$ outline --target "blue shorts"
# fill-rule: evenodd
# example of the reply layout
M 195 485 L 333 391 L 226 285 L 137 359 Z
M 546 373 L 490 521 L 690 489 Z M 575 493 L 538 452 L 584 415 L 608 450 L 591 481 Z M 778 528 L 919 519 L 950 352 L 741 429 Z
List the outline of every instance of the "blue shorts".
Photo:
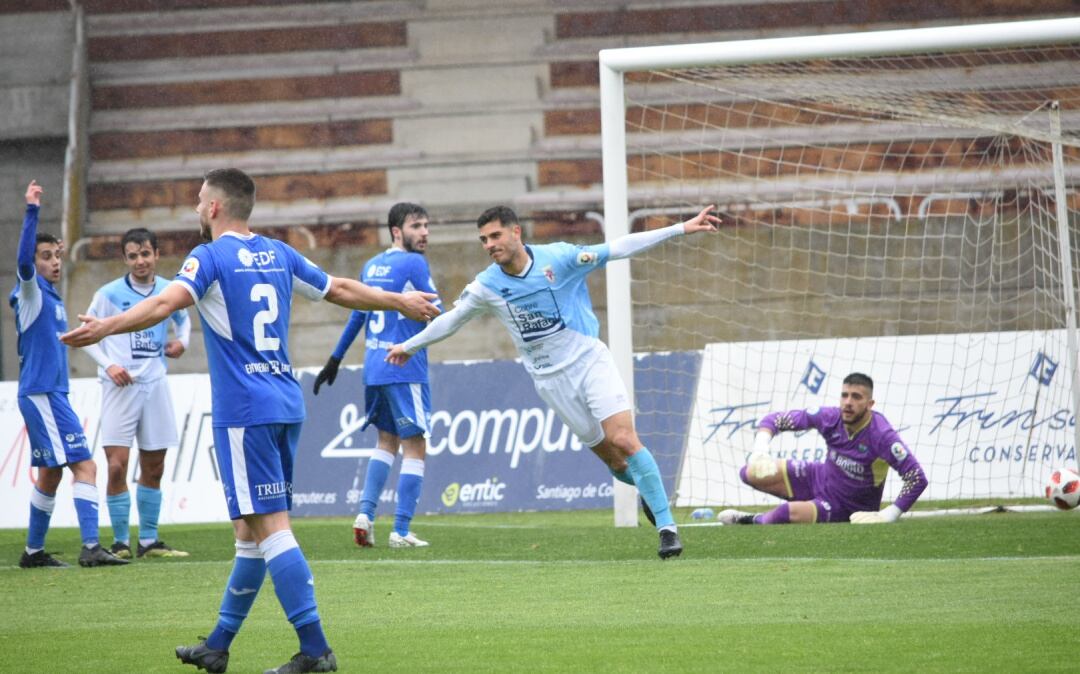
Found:
M 230 518 L 235 520 L 245 515 L 290 511 L 294 460 L 302 423 L 256 425 L 249 427 L 214 427 L 215 450 Z
M 405 438 L 421 435 L 428 438 L 430 413 L 430 386 L 426 383 L 400 383 L 392 384 L 365 386 L 366 420 L 361 430 L 366 429 L 368 425 L 373 425 L 381 431 Z
M 59 467 L 91 459 L 92 455 L 81 423 L 73 411 L 66 393 L 52 392 L 18 396 L 18 405 L 26 426 L 31 450 L 31 465 L 35 467 Z
M 817 512 L 816 523 L 848 522 L 851 514 L 856 510 L 847 504 L 825 494 L 821 484 L 819 472 L 825 467 L 821 464 L 799 460 L 786 460 L 785 465 L 785 480 L 789 486 L 792 494 L 791 501 L 806 501 L 814 503 Z

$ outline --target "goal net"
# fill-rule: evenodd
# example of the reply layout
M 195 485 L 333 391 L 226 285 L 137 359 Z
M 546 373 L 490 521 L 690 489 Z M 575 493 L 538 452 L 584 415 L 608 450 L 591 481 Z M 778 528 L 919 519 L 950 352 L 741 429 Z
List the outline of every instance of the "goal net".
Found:
M 605 52 L 621 91 L 613 114 L 610 78 L 604 93 L 606 235 L 669 225 L 715 203 L 724 223 L 719 233 L 675 239 L 627 262 L 629 281 L 621 284 L 617 266 L 609 277 L 608 331 L 616 357 L 685 351 L 683 360 L 637 358 L 637 400 L 663 400 L 662 409 L 638 407 L 638 428 L 648 433 L 677 505 L 751 505 L 776 501 L 744 486 L 737 475 L 751 449 L 757 423 L 767 411 L 838 405 L 843 376 L 860 371 L 874 378 L 876 404 L 913 450 L 930 478 L 923 500 L 1011 500 L 1039 496 L 1051 466 L 1076 466 L 1076 280 L 1080 231 L 1080 22 L 1063 21 L 806 38 L 802 55 L 795 39 L 762 41 Z M 775 437 L 769 449 L 775 458 L 825 460 L 825 439 L 811 432 Z M 895 496 L 900 480 L 892 473 L 886 484 L 886 503 Z M 624 119 L 625 147 L 610 122 Z M 1038 24 L 1053 28 L 1048 36 L 1030 29 Z M 653 369 L 652 362 L 680 364 Z

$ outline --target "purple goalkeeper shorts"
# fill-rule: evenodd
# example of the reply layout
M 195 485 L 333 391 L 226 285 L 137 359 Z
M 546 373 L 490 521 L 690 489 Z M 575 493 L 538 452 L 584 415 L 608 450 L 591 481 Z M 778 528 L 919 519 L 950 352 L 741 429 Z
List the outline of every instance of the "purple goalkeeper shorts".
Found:
M 848 522 L 851 514 L 856 510 L 848 505 L 825 495 L 822 486 L 822 472 L 825 466 L 821 464 L 799 460 L 786 460 L 785 465 L 785 481 L 789 485 L 792 496 L 790 501 L 805 501 L 814 503 L 817 513 L 816 522 L 821 523 Z

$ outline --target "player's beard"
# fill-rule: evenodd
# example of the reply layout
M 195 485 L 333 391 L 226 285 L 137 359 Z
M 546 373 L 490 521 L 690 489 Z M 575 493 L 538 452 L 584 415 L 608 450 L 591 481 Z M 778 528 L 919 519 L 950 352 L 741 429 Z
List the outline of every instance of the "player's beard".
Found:
M 870 412 L 870 409 L 866 409 L 861 413 L 854 417 L 849 421 L 844 421 L 845 426 L 850 427 L 854 427 L 859 425 L 863 422 L 866 417 Z
M 202 241 L 207 242 L 212 241 L 212 230 L 209 222 L 200 215 L 200 237 Z
M 426 240 L 418 246 L 417 244 L 422 240 L 420 237 L 413 238 L 403 237 L 402 244 L 403 249 L 407 252 L 413 252 L 421 254 L 424 254 L 426 249 Z

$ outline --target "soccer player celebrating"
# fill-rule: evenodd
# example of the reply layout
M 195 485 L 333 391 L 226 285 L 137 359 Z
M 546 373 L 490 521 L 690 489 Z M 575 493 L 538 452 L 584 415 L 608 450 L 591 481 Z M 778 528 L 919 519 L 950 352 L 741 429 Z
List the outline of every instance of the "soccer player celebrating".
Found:
M 53 284 L 59 281 L 62 269 L 62 244 L 55 236 L 36 232 L 43 188 L 31 180 L 26 192 L 26 209 L 17 252 L 17 285 L 8 299 L 15 313 L 20 363 L 18 405 L 25 422 L 32 455 L 31 464 L 39 470 L 31 496 L 29 526 L 25 550 L 20 560 L 21 568 L 69 566 L 43 550 L 64 465 L 70 469 L 74 477 L 74 500 L 83 546 L 78 560 L 81 566 L 120 565 L 129 563 L 116 557 L 98 543 L 98 494 L 95 465 L 81 423 L 70 406 L 67 351 L 56 337 L 67 330 L 65 307 Z
M 873 410 L 873 381 L 865 374 L 851 373 L 843 381 L 840 406 L 770 413 L 762 419 L 749 463 L 740 469 L 740 478 L 750 486 L 788 501 L 768 512 L 755 515 L 731 509 L 721 511 L 717 518 L 725 524 L 769 524 L 830 522 L 891 523 L 912 507 L 927 485 L 927 478 L 918 461 L 884 416 Z M 815 429 L 824 437 L 828 450 L 827 459 L 821 463 L 772 459 L 768 454 L 768 443 L 777 432 Z M 903 485 L 896 501 L 882 510 L 880 503 L 889 466 L 901 475 Z
M 607 244 L 580 246 L 564 243 L 526 246 L 516 214 L 510 208 L 499 206 L 486 210 L 478 219 L 479 240 L 495 262 L 468 284 L 451 310 L 413 337 L 390 349 L 387 361 L 401 365 L 422 348 L 446 338 L 480 313 L 494 314 L 507 328 L 541 398 L 553 408 L 563 422 L 605 463 L 616 478 L 639 489 L 647 514 L 660 532 L 659 556 L 664 559 L 681 554 L 682 548 L 658 466 L 635 432 L 628 395 L 608 349 L 598 338 L 598 321 L 593 311 L 585 280 L 588 273 L 604 266 L 609 260 L 626 258 L 646 250 L 674 236 L 714 230 L 721 220 L 709 214 L 710 206 L 691 219 L 665 228 L 627 235 Z
M 108 463 L 108 480 L 106 499 L 114 536 L 111 552 L 124 559 L 131 559 L 129 522 L 131 498 L 127 483 L 129 455 L 133 440 L 138 438 L 139 456 L 139 475 L 136 497 L 139 520 L 138 557 L 187 557 L 188 553 L 173 549 L 158 538 L 158 522 L 162 500 L 161 485 L 167 447 L 178 445 L 174 408 L 166 377 L 166 357 L 177 358 L 187 349 L 192 324 L 185 308 L 171 315 L 176 338 L 166 343 L 168 320 L 129 335 L 113 335 L 83 350 L 99 364 L 98 373 L 102 385 L 101 437 Z M 125 232 L 121 240 L 122 257 L 129 271 L 126 275 L 105 285 L 96 292 L 86 313 L 99 318 L 115 315 L 145 298 L 162 292 L 169 282 L 155 273 L 159 255 L 156 235 L 142 227 Z
M 211 382 L 215 449 L 227 503 L 236 538 L 236 558 L 221 605 L 218 624 L 209 637 L 196 645 L 176 648 L 179 660 L 214 673 L 226 671 L 229 647 L 253 603 L 268 570 L 286 617 L 297 631 L 301 651 L 274 672 L 336 671 L 336 659 L 326 640 L 318 613 L 311 570 L 291 531 L 288 514 L 291 504 L 293 462 L 304 413 L 302 391 L 293 375 L 287 349 L 292 292 L 316 301 L 322 299 L 350 308 L 396 310 L 421 321 L 440 313 L 424 292 L 390 293 L 347 279 L 332 277 L 284 243 L 252 233 L 247 223 L 255 202 L 255 183 L 238 169 L 217 169 L 206 174 L 196 207 L 205 244 L 194 248 L 171 285 L 124 312 L 104 319 L 80 315 L 84 324 L 61 338 L 71 346 L 86 346 L 113 334 L 143 330 L 158 324 L 179 310 L 196 303 L 202 320 Z
M 378 429 L 378 446 L 367 465 L 359 512 L 353 526 L 355 542 L 362 547 L 374 546 L 373 522 L 378 501 L 400 446 L 403 456 L 397 487 L 397 504 L 393 529 L 389 537 L 389 547 L 422 547 L 430 545 L 409 531 L 422 488 L 430 403 L 426 350 L 422 351 L 404 367 L 389 366 L 385 361 L 388 348 L 419 333 L 426 324 L 406 318 L 395 312 L 372 312 L 354 311 L 332 355 L 315 379 L 314 392 L 316 396 L 322 384 L 332 385 L 345 354 L 363 326 L 366 330 L 364 371 L 366 419 L 363 429 L 372 424 Z M 424 253 L 427 247 L 428 215 L 423 207 L 410 203 L 397 203 L 391 209 L 387 218 L 393 246 L 365 263 L 360 279 L 365 284 L 397 292 L 414 289 L 432 293 L 436 291 Z

